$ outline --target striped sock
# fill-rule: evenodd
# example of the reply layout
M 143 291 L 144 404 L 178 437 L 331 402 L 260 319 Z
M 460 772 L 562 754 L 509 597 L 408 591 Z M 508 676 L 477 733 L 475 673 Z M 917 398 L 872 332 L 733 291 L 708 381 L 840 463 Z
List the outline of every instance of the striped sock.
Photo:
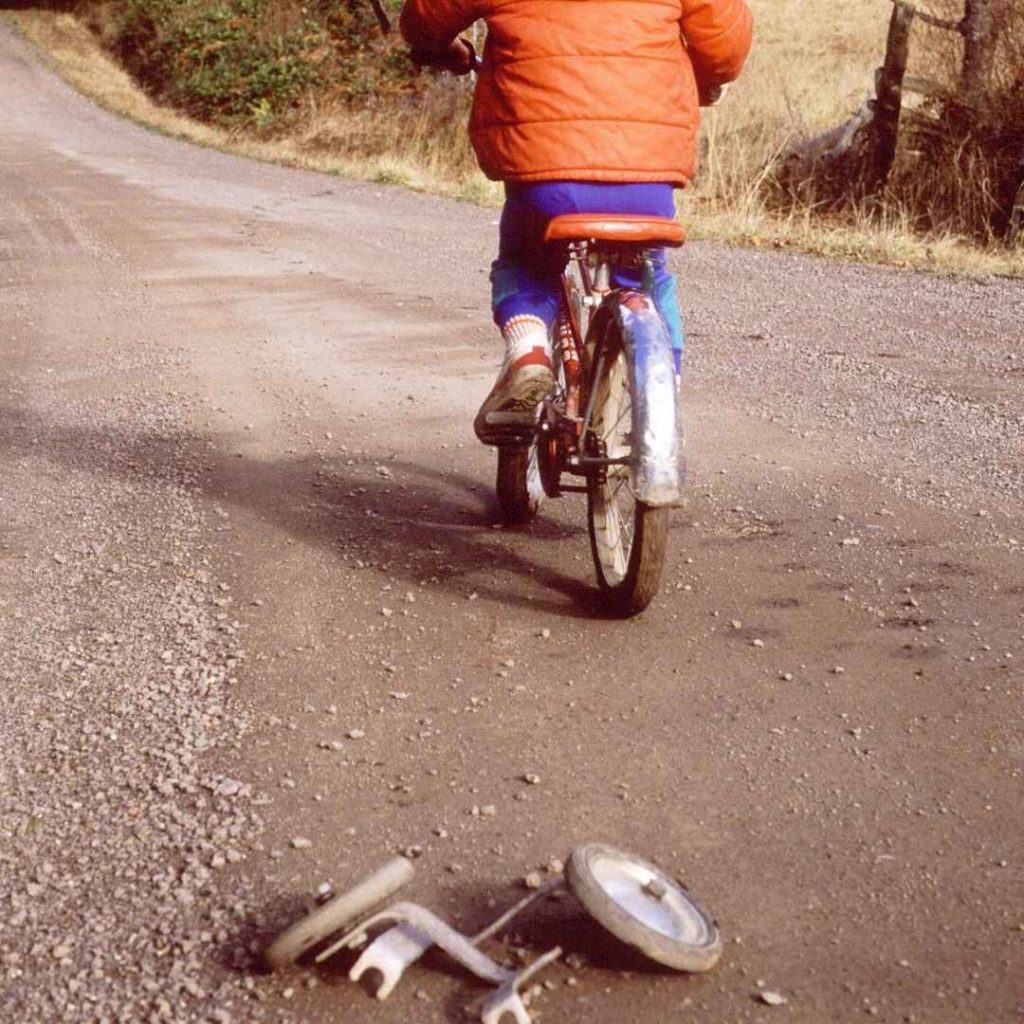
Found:
M 534 316 L 524 315 L 511 318 L 502 326 L 502 333 L 506 346 L 506 354 L 503 367 L 510 366 L 522 357 L 539 349 L 550 359 L 551 351 L 549 333 L 544 321 Z

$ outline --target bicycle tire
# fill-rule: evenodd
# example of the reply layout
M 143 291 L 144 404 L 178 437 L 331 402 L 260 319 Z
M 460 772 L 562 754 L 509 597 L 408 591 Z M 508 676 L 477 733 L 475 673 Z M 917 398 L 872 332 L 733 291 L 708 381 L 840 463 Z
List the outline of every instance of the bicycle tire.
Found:
M 266 964 L 273 970 L 295 962 L 326 939 L 361 920 L 409 882 L 413 876 L 413 866 L 406 858 L 397 856 L 351 889 L 332 898 L 294 923 L 276 937 L 263 953 Z
M 591 916 L 614 936 L 657 963 L 681 971 L 701 973 L 712 969 L 721 957 L 723 947 L 719 932 L 713 920 L 684 887 L 645 860 L 601 843 L 587 843 L 573 849 L 566 864 L 565 875 L 569 889 Z
M 508 525 L 521 525 L 531 520 L 537 513 L 541 503 L 539 477 L 537 466 L 536 442 L 529 444 L 498 446 L 496 492 L 503 522 Z
M 669 509 L 654 507 L 637 500 L 632 493 L 629 465 L 619 465 L 589 474 L 587 482 L 588 522 L 592 553 L 602 605 L 606 611 L 624 618 L 643 612 L 659 591 L 668 542 Z M 599 375 L 590 383 L 595 395 L 591 432 L 600 451 L 610 458 L 628 458 L 632 425 L 632 381 L 627 356 L 616 321 L 609 314 L 593 325 L 597 335 L 593 349 L 594 372 Z M 620 507 L 620 498 L 626 507 L 625 514 Z

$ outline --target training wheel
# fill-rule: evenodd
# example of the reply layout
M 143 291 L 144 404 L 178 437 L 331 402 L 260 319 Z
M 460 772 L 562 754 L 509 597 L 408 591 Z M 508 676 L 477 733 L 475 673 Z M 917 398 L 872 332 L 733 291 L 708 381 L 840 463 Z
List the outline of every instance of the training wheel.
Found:
M 327 889 L 317 907 L 278 936 L 264 952 L 264 960 L 270 968 L 275 969 L 296 961 L 316 946 L 338 932 L 349 928 L 377 908 L 412 879 L 413 865 L 404 857 L 396 857 L 350 890 L 336 896 Z
M 711 969 L 721 956 L 722 944 L 716 924 L 686 889 L 655 866 L 641 858 L 600 843 L 588 843 L 576 847 L 571 854 L 565 868 L 566 882 L 570 890 L 592 917 L 619 939 L 661 965 L 688 972 L 702 972 Z

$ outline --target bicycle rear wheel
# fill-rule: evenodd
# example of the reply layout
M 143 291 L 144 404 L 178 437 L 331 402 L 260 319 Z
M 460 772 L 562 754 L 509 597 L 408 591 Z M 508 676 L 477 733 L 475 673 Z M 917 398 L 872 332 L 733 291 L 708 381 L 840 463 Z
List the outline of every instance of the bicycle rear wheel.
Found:
M 529 444 L 498 447 L 498 456 L 496 490 L 503 521 L 510 526 L 526 523 L 536 515 L 540 507 L 543 491 L 537 459 L 537 445 L 535 440 Z
M 592 472 L 588 478 L 588 522 L 592 553 L 603 606 L 613 614 L 628 617 L 645 610 L 659 590 L 667 546 L 669 509 L 649 506 L 636 499 L 632 484 L 633 426 L 633 386 L 629 363 L 616 322 L 610 317 L 604 323 L 595 326 L 600 333 L 595 348 L 594 406 L 591 424 L 591 443 L 595 454 L 622 461 Z

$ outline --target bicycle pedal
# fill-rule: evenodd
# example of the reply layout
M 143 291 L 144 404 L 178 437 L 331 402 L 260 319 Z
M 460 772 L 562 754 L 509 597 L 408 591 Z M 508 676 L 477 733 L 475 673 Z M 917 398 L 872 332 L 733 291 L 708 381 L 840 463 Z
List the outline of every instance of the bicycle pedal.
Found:
M 485 444 L 503 446 L 520 446 L 530 444 L 536 432 L 536 418 L 535 413 L 526 416 L 521 412 L 496 411 L 487 414 L 483 423 L 475 424 L 478 438 Z
M 532 440 L 532 433 L 518 433 L 513 431 L 492 432 L 482 436 L 478 435 L 478 440 L 484 445 L 501 448 L 525 448 L 529 446 Z

